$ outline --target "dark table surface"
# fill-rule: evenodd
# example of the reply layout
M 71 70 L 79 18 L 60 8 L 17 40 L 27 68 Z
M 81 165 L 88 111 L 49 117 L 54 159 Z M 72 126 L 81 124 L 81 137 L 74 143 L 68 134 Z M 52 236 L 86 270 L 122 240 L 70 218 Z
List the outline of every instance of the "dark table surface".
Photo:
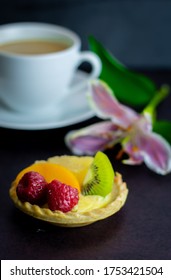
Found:
M 56 227 L 28 216 L 16 209 L 9 197 L 8 192 L 11 182 L 19 171 L 37 159 L 45 159 L 53 155 L 70 154 L 63 141 L 65 134 L 71 129 L 79 128 L 99 120 L 95 118 L 93 118 L 82 123 L 76 124 L 71 127 L 38 131 L 29 131 L 15 130 L 3 128 L 0 129 L 0 207 L 1 211 L 0 218 L 0 251 L 1 259 L 75 259 L 116 259 L 120 260 L 125 259 L 171 259 L 171 174 L 164 176 L 157 175 L 148 169 L 145 165 L 137 166 L 127 166 L 115 160 L 114 154 L 114 150 L 106 151 L 114 167 L 114 169 L 122 173 L 124 180 L 128 183 L 129 193 L 128 198 L 124 207 L 116 214 L 104 220 L 82 228 L 68 228 Z M 156 71 L 143 71 L 149 76 L 154 79 L 159 86 L 163 83 L 171 84 L 171 71 L 154 70 Z M 171 119 L 171 95 L 158 107 L 158 117 L 161 119 Z

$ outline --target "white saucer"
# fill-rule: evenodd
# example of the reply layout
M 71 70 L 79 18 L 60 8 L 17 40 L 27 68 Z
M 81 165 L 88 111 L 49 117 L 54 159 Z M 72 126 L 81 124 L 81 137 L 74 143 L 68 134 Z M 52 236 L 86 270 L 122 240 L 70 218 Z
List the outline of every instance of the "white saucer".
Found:
M 42 117 L 36 116 L 26 116 L 14 111 L 10 111 L 4 108 L 0 108 L 0 127 L 15 129 L 28 130 L 38 130 L 45 129 L 58 128 L 67 126 L 75 124 L 86 120 L 94 116 L 94 112 L 90 108 L 86 97 L 87 85 L 88 74 L 82 71 L 78 71 L 75 76 L 71 88 L 82 80 L 83 84 L 82 88 L 71 92 L 65 100 L 63 100 L 58 108 L 56 108 L 55 112 L 50 112 Z

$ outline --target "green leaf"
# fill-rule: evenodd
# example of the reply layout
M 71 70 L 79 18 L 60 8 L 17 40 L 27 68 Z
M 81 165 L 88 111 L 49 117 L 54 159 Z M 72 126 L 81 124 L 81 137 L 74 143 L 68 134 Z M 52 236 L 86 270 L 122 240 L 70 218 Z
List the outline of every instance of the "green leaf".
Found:
M 147 105 L 151 99 L 155 94 L 156 90 L 156 86 L 154 82 L 150 79 L 143 75 L 135 72 L 128 69 L 109 53 L 93 36 L 89 36 L 89 43 L 90 49 L 98 55 L 101 60 L 102 64 L 102 71 L 100 77 L 103 80 L 111 87 L 115 94 L 118 100 L 129 105 L 137 107 L 141 107 Z
M 161 135 L 162 136 L 171 144 L 171 122 L 169 121 L 156 121 L 155 123 L 154 121 L 153 127 L 153 131 Z

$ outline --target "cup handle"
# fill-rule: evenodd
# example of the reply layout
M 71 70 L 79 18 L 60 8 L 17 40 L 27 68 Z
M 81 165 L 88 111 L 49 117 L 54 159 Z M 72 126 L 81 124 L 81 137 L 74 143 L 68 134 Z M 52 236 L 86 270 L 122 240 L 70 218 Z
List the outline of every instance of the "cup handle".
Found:
M 92 65 L 92 70 L 90 74 L 89 75 L 90 78 L 94 78 L 98 77 L 101 71 L 102 67 L 101 61 L 99 57 L 96 54 L 89 51 L 84 51 L 80 53 L 80 56 L 78 64 L 81 65 L 81 63 L 86 62 L 90 63 L 91 67 Z
M 72 91 L 76 91 L 80 90 L 84 87 L 85 87 L 88 81 L 94 78 L 97 78 L 100 74 L 102 68 L 102 64 L 100 59 L 96 54 L 89 51 L 82 51 L 84 52 L 80 52 L 78 62 L 78 67 L 84 62 L 88 62 L 90 64 L 92 68 L 91 72 L 87 74 L 87 79 L 83 80 L 85 81 L 80 81 L 79 83 L 74 85 L 71 87 Z

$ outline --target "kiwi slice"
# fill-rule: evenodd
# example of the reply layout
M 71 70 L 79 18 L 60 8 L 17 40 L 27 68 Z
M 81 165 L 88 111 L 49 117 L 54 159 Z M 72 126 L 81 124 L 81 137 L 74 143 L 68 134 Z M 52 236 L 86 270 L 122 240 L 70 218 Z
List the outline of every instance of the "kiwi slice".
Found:
M 95 156 L 93 161 L 89 168 L 87 173 L 84 179 L 82 187 L 82 191 L 83 195 L 99 195 L 104 197 L 111 192 L 113 187 L 114 181 L 114 171 L 110 161 L 106 154 L 102 152 L 98 151 Z

